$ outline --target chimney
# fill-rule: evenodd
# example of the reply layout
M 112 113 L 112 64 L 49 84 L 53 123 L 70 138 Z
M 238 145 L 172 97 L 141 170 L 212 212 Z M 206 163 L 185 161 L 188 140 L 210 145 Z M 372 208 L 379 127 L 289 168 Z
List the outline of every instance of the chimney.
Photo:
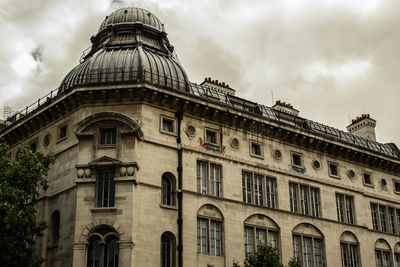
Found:
M 299 111 L 293 108 L 293 106 L 291 104 L 277 100 L 275 104 L 271 107 L 275 110 L 279 110 L 277 111 L 283 112 L 290 115 L 297 116 L 299 115 Z
M 221 92 L 223 92 L 229 95 L 235 95 L 235 91 L 234 89 L 229 87 L 229 85 L 224 82 L 221 82 L 217 80 L 212 80 L 211 77 L 207 77 L 209 78 L 205 78 L 201 85 L 208 87 L 213 88 Z
M 376 140 L 375 132 L 376 120 L 372 119 L 369 114 L 362 114 L 361 116 L 356 118 L 357 119 L 353 119 L 350 125 L 346 127 L 349 133 L 362 137 L 366 138 L 373 141 L 377 141 Z

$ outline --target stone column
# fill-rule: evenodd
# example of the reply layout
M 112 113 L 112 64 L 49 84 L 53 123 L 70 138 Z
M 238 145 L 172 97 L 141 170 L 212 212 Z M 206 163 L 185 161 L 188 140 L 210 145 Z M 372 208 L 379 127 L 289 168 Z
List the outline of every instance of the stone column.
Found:
M 134 245 L 135 244 L 131 241 L 120 241 L 119 244 L 119 266 L 122 267 L 128 267 L 133 266 L 132 261 L 132 252 Z

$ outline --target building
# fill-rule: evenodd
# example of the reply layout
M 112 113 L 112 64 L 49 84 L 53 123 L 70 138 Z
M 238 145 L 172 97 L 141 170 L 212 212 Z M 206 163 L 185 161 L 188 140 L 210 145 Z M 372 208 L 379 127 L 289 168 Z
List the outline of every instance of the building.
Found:
M 15 157 L 19 144 L 29 142 L 33 150 L 54 153 L 56 160 L 48 175 L 50 188 L 42 193 L 37 207 L 39 219 L 49 221 L 49 229 L 38 240 L 39 252 L 48 260 L 43 266 L 176 266 L 211 267 L 232 266 L 233 259 L 243 263 L 245 252 L 254 253 L 258 242 L 268 242 L 278 249 L 284 264 L 294 255 L 302 259 L 304 266 L 364 266 L 400 266 L 400 150 L 393 144 L 382 144 L 375 141 L 375 121 L 366 114 L 354 120 L 346 132 L 303 118 L 290 104 L 278 101 L 272 108 L 234 96 L 236 91 L 224 83 L 207 78 L 201 85 L 190 82 L 174 51 L 160 20 L 150 12 L 139 8 L 124 8 L 111 13 L 102 23 L 97 34 L 91 38 L 92 46 L 79 65 L 67 74 L 60 87 L 7 122 L 0 131 L 0 137 L 11 145 L 11 157 Z

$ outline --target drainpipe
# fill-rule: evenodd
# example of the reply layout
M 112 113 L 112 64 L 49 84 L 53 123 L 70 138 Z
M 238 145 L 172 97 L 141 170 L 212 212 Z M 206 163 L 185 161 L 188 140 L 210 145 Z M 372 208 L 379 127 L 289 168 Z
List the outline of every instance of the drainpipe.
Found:
M 182 214 L 182 173 L 183 169 L 182 164 L 182 154 L 181 131 L 181 122 L 183 118 L 183 114 L 180 110 L 175 113 L 175 117 L 177 118 L 177 133 L 178 155 L 178 164 L 177 168 L 178 178 L 178 189 L 177 193 L 178 205 L 178 217 L 177 221 L 178 227 L 178 243 L 177 247 L 178 253 L 178 267 L 183 267 L 183 244 L 182 240 L 183 235 L 182 230 L 183 221 Z

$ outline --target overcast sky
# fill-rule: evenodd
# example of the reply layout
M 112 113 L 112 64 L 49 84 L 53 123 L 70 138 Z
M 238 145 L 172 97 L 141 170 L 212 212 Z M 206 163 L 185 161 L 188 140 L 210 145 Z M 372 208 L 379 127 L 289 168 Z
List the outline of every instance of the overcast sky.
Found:
M 205 0 L 195 1 L 173 0 L 164 1 L 148 0 L 137 1 L 109 0 L 0 0 L 0 109 L 7 105 L 20 110 L 59 86 L 64 76 L 78 63 L 83 51 L 90 46 L 90 37 L 95 34 L 105 16 L 119 7 L 136 6 L 144 8 L 155 14 L 164 24 L 170 40 L 191 81 L 200 83 L 207 76 L 227 83 L 236 90 L 238 96 L 269 106 L 276 100 L 287 101 L 300 111 L 300 116 L 344 130 L 350 119 L 368 112 L 377 122 L 377 140 L 382 143 L 393 142 L 400 146 L 400 0 L 394 0 L 251 0 L 247 1 L 231 0 Z

